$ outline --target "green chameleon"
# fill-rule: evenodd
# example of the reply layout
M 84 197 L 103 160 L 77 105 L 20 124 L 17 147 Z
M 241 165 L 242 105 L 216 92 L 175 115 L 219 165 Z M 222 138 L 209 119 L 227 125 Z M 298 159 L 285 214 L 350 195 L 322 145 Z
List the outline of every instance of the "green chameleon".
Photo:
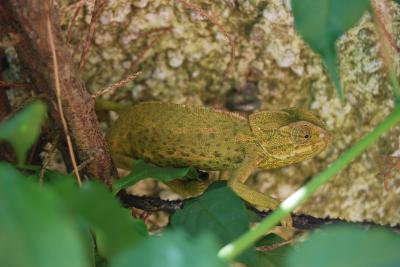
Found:
M 308 159 L 319 153 L 331 142 L 331 138 L 323 122 L 310 112 L 300 108 L 290 108 L 277 111 L 259 111 L 250 115 L 248 119 L 233 113 L 202 107 L 195 107 L 159 102 L 144 102 L 122 110 L 119 118 L 111 128 L 107 138 L 113 158 L 117 166 L 121 168 L 131 169 L 133 164 L 133 158 L 140 158 L 159 166 L 178 167 L 184 167 L 191 166 L 197 169 L 209 171 L 221 171 L 220 179 L 225 179 L 232 190 L 245 201 L 260 209 L 275 209 L 278 204 L 276 200 L 253 189 L 244 184 L 253 170 L 257 167 L 263 169 L 272 169 L 285 166 Z M 207 182 L 195 180 L 188 182 L 181 180 L 175 180 L 167 183 L 170 188 L 184 197 L 194 196 L 203 192 L 208 185 Z

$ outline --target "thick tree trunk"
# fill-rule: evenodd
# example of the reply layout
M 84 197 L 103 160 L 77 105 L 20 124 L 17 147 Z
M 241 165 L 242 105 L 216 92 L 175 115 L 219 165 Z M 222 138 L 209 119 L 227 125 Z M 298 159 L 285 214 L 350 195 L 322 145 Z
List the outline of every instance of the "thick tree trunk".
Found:
M 110 185 L 112 178 L 117 176 L 116 170 L 112 163 L 111 157 L 101 132 L 94 109 L 94 102 L 85 89 L 80 79 L 79 72 L 73 61 L 60 29 L 57 10 L 50 5 L 50 1 L 36 0 L 1 0 L 0 5 L 0 27 L 11 27 L 20 40 L 15 47 L 24 70 L 36 88 L 49 99 L 50 116 L 56 127 L 62 129 L 59 112 L 56 105 L 55 82 L 52 59 L 52 54 L 49 46 L 47 26 L 48 17 L 51 21 L 57 58 L 59 63 L 59 78 L 61 86 L 61 96 L 62 104 L 69 131 L 73 141 L 78 163 L 91 159 L 82 172 L 89 177 L 94 177 Z

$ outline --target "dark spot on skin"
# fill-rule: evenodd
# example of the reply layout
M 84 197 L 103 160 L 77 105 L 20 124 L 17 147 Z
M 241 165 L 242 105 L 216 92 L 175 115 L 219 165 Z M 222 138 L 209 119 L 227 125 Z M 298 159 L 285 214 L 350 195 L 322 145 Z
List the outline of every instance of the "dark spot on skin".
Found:
M 236 158 L 234 162 L 234 163 L 238 164 L 242 162 L 242 159 L 240 158 Z
M 215 151 L 214 154 L 215 157 L 221 157 L 222 156 L 221 152 L 217 151 Z

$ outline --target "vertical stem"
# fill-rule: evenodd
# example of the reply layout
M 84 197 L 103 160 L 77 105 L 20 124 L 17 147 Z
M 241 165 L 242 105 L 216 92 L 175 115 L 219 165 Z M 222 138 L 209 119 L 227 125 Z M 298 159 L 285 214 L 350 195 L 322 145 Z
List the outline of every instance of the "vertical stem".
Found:
M 255 242 L 264 235 L 274 226 L 280 222 L 283 218 L 287 216 L 297 207 L 311 196 L 318 188 L 326 183 L 336 174 L 348 165 L 353 160 L 361 154 L 366 148 L 377 140 L 381 135 L 389 130 L 393 126 L 400 121 L 400 106 L 397 106 L 395 109 L 382 123 L 375 127 L 373 131 L 364 136 L 361 140 L 346 151 L 335 161 L 322 172 L 316 176 L 307 184 L 299 189 L 285 200 L 281 204 L 275 212 L 270 216 L 265 219 L 259 224 L 252 229 L 241 236 L 233 242 L 225 246 L 219 251 L 218 256 L 223 260 L 228 261 L 232 260 L 251 246 Z

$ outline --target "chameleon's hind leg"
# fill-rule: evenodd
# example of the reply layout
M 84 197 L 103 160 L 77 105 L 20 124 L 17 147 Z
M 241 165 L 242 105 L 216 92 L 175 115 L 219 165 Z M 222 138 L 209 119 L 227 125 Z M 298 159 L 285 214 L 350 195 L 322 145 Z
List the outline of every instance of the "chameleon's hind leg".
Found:
M 257 191 L 244 184 L 257 164 L 257 160 L 250 158 L 246 159 L 240 167 L 232 172 L 231 176 L 228 181 L 228 184 L 230 187 L 237 195 L 250 204 L 261 210 L 273 210 L 277 208 L 279 204 L 279 201 L 271 197 Z M 292 221 L 290 217 L 283 219 L 282 223 L 284 226 L 291 227 L 292 225 Z

